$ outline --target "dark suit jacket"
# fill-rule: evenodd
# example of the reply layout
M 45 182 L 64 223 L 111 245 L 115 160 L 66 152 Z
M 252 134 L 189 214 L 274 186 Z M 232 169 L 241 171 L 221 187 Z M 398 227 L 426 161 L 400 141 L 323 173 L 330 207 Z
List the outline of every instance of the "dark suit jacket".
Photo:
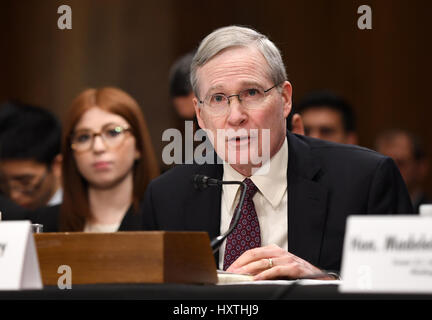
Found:
M 287 174 L 288 188 L 288 222 L 287 231 L 289 251 L 318 267 L 329 270 L 340 270 L 345 225 L 347 216 L 353 214 L 404 214 L 413 212 L 408 192 L 396 166 L 391 159 L 368 149 L 350 145 L 342 145 L 302 136 L 287 133 L 289 154 Z M 207 231 L 211 239 L 220 234 L 221 187 L 210 187 L 201 191 L 194 188 L 192 182 L 192 176 L 197 173 L 220 179 L 223 175 L 223 165 L 214 165 L 180 165 L 167 172 L 153 181 L 147 189 L 144 207 L 145 213 L 144 217 L 146 226 L 150 229 L 163 230 L 184 230 Z

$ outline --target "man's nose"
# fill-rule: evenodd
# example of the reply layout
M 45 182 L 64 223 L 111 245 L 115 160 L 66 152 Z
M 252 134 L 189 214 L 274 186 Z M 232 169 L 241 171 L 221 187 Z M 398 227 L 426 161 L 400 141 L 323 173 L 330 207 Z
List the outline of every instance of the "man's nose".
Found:
M 11 199 L 12 200 L 17 203 L 21 205 L 21 202 L 22 194 L 20 190 L 18 190 L 11 188 L 11 189 L 9 194 Z
M 230 100 L 229 107 L 228 123 L 233 126 L 237 126 L 242 124 L 247 120 L 248 116 L 246 108 L 244 108 L 238 95 L 232 95 L 227 98 Z

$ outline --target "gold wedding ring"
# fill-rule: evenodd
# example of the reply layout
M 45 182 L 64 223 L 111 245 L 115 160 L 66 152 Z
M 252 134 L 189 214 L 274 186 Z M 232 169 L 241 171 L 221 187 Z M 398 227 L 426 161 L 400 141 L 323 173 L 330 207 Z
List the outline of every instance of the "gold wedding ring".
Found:
M 268 258 L 269 266 L 268 267 L 269 269 L 273 267 L 273 262 L 272 258 Z

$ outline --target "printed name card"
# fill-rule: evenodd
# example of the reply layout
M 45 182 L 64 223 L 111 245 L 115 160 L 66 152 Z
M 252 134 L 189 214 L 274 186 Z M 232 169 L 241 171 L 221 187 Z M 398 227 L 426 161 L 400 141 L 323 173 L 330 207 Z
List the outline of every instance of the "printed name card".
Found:
M 0 223 L 0 290 L 38 289 L 43 288 L 36 249 L 33 234 L 31 230 L 31 223 L 28 221 L 4 221 Z
M 432 293 L 432 219 L 406 215 L 408 216 L 352 216 L 348 218 L 344 246 L 341 272 L 342 282 L 339 288 L 340 292 L 409 293 Z

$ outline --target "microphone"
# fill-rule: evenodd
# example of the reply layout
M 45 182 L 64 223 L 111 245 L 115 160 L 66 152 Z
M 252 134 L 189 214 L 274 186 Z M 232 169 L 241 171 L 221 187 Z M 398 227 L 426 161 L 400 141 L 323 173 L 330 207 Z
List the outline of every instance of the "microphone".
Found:
M 205 176 L 206 175 L 195 174 L 193 177 L 193 182 L 195 189 L 203 190 L 210 186 L 222 185 L 223 183 L 223 181 Z
M 241 215 L 241 208 L 243 204 L 247 188 L 247 186 L 244 182 L 240 181 L 224 181 L 217 179 L 208 177 L 204 175 L 196 174 L 193 177 L 193 182 L 195 189 L 203 190 L 210 186 L 221 186 L 224 184 L 237 184 L 243 186 L 241 193 L 239 203 L 235 212 L 234 213 L 234 219 L 228 230 L 224 233 L 211 240 L 211 246 L 214 254 L 219 250 L 219 249 L 224 240 L 231 234 L 236 227 L 239 222 Z

